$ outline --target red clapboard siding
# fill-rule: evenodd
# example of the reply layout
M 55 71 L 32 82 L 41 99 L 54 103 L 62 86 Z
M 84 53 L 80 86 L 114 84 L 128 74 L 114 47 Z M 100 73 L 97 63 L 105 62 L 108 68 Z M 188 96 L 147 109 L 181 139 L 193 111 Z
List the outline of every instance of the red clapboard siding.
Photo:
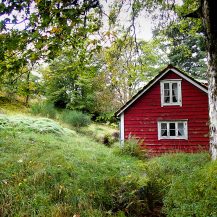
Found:
M 206 150 L 208 150 L 209 139 L 208 132 L 209 132 L 208 125 L 208 97 L 206 93 L 188 81 L 171 71 L 169 71 L 147 91 L 141 96 L 130 106 L 124 111 L 124 133 L 125 139 L 132 137 L 143 140 L 142 147 L 147 149 L 150 154 L 155 155 L 161 154 L 167 152 L 176 152 L 180 151 L 189 152 L 196 152 Z M 161 120 L 188 120 L 188 140 L 174 139 L 173 140 L 165 139 L 158 140 L 158 134 L 157 123 Z M 161 107 L 160 81 L 165 79 L 181 79 L 182 91 L 182 106 L 167 106 Z

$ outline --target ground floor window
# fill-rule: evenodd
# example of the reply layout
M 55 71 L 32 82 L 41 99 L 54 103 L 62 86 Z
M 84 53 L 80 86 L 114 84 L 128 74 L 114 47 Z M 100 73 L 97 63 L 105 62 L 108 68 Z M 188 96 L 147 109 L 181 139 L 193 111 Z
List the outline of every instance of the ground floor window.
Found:
M 187 126 L 187 121 L 185 120 L 178 120 L 176 121 L 159 121 L 158 124 L 158 139 L 188 139 L 188 136 L 187 131 L 188 133 Z

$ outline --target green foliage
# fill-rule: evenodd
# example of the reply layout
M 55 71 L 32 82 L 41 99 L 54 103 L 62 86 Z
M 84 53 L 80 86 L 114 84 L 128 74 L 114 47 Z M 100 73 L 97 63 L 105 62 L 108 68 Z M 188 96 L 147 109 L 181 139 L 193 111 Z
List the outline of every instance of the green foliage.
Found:
M 63 47 L 67 47 L 76 53 L 79 59 L 84 60 L 79 62 L 75 59 L 76 67 L 83 71 L 83 66 L 88 65 L 85 61 L 86 55 L 90 56 L 93 50 L 99 49 L 99 43 L 92 44 L 88 36 L 99 30 L 101 22 L 97 16 L 99 12 L 98 8 L 100 7 L 99 1 L 71 2 L 62 2 L 58 0 L 50 1 L 49 0 L 41 1 L 34 0 L 23 2 L 16 2 L 9 0 L 10 1 L 0 3 L 1 14 L 0 15 L 0 42 L 2 45 L 0 49 L 0 77 L 1 81 L 0 89 L 6 92 L 11 97 L 18 94 L 24 97 L 27 106 L 30 97 L 41 92 L 41 88 L 42 80 L 31 73 L 42 59 L 45 61 L 49 61 L 55 57 L 60 56 Z M 77 71 L 73 65 L 70 71 Z M 70 91 L 70 89 L 65 89 L 65 91 Z M 64 99 L 63 95 L 58 95 Z M 86 50 L 82 49 L 84 46 Z M 55 87 L 58 89 L 58 85 Z
M 95 10 L 94 13 L 90 13 L 90 9 L 95 9 L 100 7 L 99 0 L 82 2 L 74 1 L 72 2 L 68 1 L 66 2 L 57 0 L 51 1 L 47 0 L 43 1 L 34 0 L 14 3 L 12 0 L 1 3 L 1 16 L 0 30 L 6 32 L 10 31 L 15 28 L 21 37 L 18 40 L 23 46 L 26 50 L 30 51 L 29 60 L 34 61 L 39 60 L 42 55 L 45 58 L 52 58 L 59 53 L 57 52 L 62 49 L 63 45 L 72 44 L 76 47 L 87 35 L 93 33 L 99 29 L 100 21 L 95 14 L 99 14 L 99 10 Z M 14 42 L 12 46 L 16 46 L 15 42 L 18 38 L 9 37 Z M 11 28 L 11 23 L 15 26 L 19 25 L 19 27 Z M 25 22 L 25 26 L 20 24 Z M 31 6 L 32 10 L 28 10 Z M 19 15 L 22 14 L 22 17 Z M 24 21 L 28 20 L 28 22 Z
M 134 157 L 138 157 L 140 159 L 145 159 L 147 157 L 146 154 L 146 150 L 141 148 L 141 141 L 138 140 L 134 138 L 130 138 L 125 141 L 124 140 L 124 144 L 120 146 L 119 143 L 117 148 L 116 146 L 116 150 L 115 152 L 122 155 L 128 155 Z
M 165 213 L 170 217 L 175 216 L 179 217 L 184 216 L 207 217 L 211 217 L 217 216 L 217 205 L 216 201 L 217 179 L 216 173 L 217 167 L 217 162 L 207 163 L 203 162 L 200 168 L 194 170 L 189 173 L 184 173 L 174 178 L 171 186 L 169 191 L 164 199 Z
M 1 151 L 0 160 L 0 193 L 1 215 L 10 217 L 15 215 L 20 216 L 80 216 L 84 217 L 127 216 L 131 217 L 142 216 L 147 213 L 146 206 L 146 201 L 138 198 L 136 191 L 147 184 L 147 178 L 142 175 L 144 170 L 144 162 L 125 156 L 117 156 L 113 154 L 112 150 L 94 142 L 84 136 L 79 136 L 74 134 L 64 135 L 50 133 L 42 135 L 33 131 L 22 131 L 15 127 L 14 130 L 0 129 L 0 147 Z
M 67 123 L 76 128 L 79 128 L 87 126 L 91 124 L 91 120 L 90 116 L 79 111 L 65 110 L 61 113 L 60 118 L 63 122 Z
M 206 78 L 207 67 L 206 52 L 205 38 L 202 32 L 202 24 L 200 20 L 183 20 L 178 23 L 168 26 L 166 30 L 164 29 L 163 31 L 166 38 L 162 39 L 162 41 L 167 41 L 167 46 L 170 47 L 170 51 L 168 57 L 171 63 L 179 67 L 190 74 L 194 77 L 198 79 L 198 78 L 202 78 L 202 79 Z M 188 32 L 188 34 L 185 33 Z
M 102 112 L 97 116 L 95 121 L 97 122 L 108 123 L 112 123 L 116 122 L 116 118 L 114 116 L 114 112 L 108 112 L 104 111 L 106 112 Z
M 74 110 L 78 110 L 91 112 L 95 112 L 96 108 L 95 96 L 94 92 L 98 84 L 95 82 L 95 78 L 97 71 L 97 66 L 92 66 L 92 52 L 89 50 L 87 50 L 88 40 L 84 41 L 80 43 L 78 48 L 76 50 L 69 47 L 67 49 L 63 49 L 61 55 L 57 58 L 53 60 L 47 68 L 41 69 L 44 77 L 44 83 L 46 95 L 49 100 L 54 103 L 56 107 L 63 108 L 69 108 Z
M 52 103 L 44 102 L 40 102 L 42 103 L 36 103 L 31 105 L 30 110 L 31 108 L 30 112 L 34 115 L 39 115 L 50 118 L 56 118 L 57 112 L 57 111 Z
M 23 103 L 17 100 L 13 99 L 9 99 L 8 97 L 2 96 L 0 94 L 0 113 L 6 114 L 13 113 L 20 113 L 24 114 L 22 113 L 27 113 L 28 109 L 26 107 Z

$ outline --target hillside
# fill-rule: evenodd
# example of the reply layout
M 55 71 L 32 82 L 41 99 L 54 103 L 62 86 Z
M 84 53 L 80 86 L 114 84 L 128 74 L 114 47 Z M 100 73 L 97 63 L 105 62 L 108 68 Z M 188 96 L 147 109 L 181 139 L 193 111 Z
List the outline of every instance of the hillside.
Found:
M 136 191 L 147 183 L 146 177 L 144 177 L 144 163 L 132 157 L 115 155 L 112 149 L 110 149 L 101 144 L 95 142 L 86 136 L 82 136 L 68 129 L 62 127 L 50 119 L 40 118 L 34 118 L 26 116 L 11 116 L 1 115 L 0 118 L 0 147 L 1 151 L 0 160 L 0 166 L 1 170 L 0 175 L 0 212 L 1 216 L 89 216 L 112 216 L 119 215 L 127 207 L 129 213 L 134 212 L 135 207 L 135 202 L 138 203 L 136 195 Z M 142 203 L 136 206 L 142 208 Z
M 134 140 L 127 142 L 122 150 L 117 144 L 104 144 L 104 138 L 108 138 L 116 130 L 107 126 L 95 123 L 81 129 L 71 128 L 67 124 L 63 125 L 51 119 L 31 116 L 26 109 L 25 115 L 16 114 L 20 107 L 16 102 L 12 108 L 6 101 L 5 105 L 5 114 L 0 114 L 0 216 L 5 217 L 19 216 L 90 217 L 103 217 L 107 216 L 120 217 L 157 217 L 168 216 L 172 217 L 193 216 L 200 217 L 217 216 L 217 202 L 216 198 L 217 178 L 216 174 L 217 162 L 211 162 L 208 153 L 188 154 L 169 154 L 150 159 L 140 158 L 145 153 L 140 153 L 137 145 Z

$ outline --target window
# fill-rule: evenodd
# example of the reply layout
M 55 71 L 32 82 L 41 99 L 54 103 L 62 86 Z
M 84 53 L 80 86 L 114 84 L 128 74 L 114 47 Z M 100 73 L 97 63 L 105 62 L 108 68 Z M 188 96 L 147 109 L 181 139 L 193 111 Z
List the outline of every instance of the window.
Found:
M 182 106 L 181 91 L 181 80 L 165 80 L 161 81 L 161 106 L 170 105 L 178 105 Z
M 158 139 L 188 139 L 187 128 L 187 121 L 185 121 L 179 120 L 181 121 L 159 121 L 158 124 Z

